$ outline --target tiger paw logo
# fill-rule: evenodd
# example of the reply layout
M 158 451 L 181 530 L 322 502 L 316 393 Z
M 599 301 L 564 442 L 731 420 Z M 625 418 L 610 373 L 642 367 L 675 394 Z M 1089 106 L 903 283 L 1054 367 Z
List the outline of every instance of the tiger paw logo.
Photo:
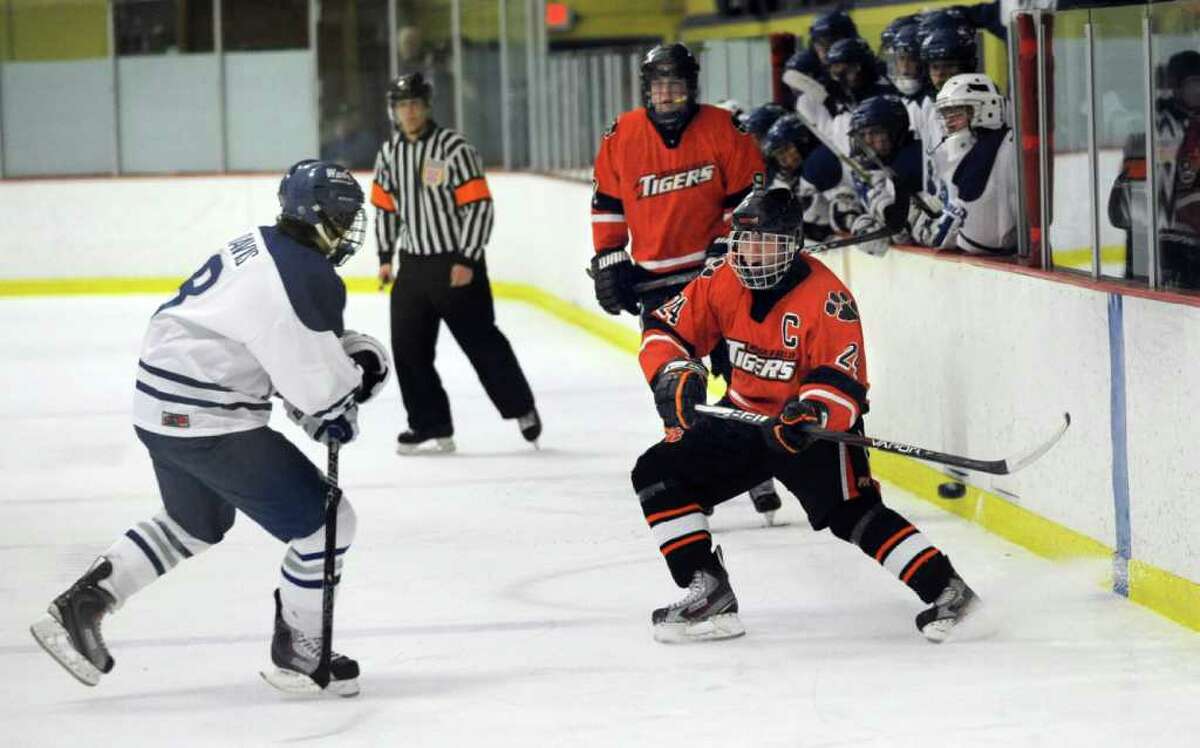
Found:
M 833 318 L 845 321 L 856 321 L 860 319 L 855 301 L 845 291 L 831 291 L 825 302 L 824 312 Z

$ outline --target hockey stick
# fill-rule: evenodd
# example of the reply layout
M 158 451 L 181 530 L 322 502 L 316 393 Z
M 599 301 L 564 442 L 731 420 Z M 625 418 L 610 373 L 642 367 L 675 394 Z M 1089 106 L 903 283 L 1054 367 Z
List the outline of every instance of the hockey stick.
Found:
M 809 247 L 802 247 L 800 251 L 807 254 L 814 254 L 834 249 L 882 239 L 889 239 L 897 232 L 885 227 L 866 233 L 829 241 L 813 245 Z M 676 285 L 685 285 L 693 280 L 703 272 L 703 268 L 698 268 L 693 270 L 653 279 L 633 285 L 633 291 L 638 294 L 653 290 Z M 589 278 L 594 278 L 594 273 L 590 267 L 584 270 Z
M 1004 459 L 994 460 L 981 460 L 927 449 L 890 440 L 845 432 L 831 431 L 815 427 L 805 427 L 804 431 L 814 438 L 853 446 L 868 447 L 882 451 L 904 455 L 945 465 L 959 467 L 996 475 L 1004 475 L 1016 472 L 1038 459 L 1056 444 L 1070 426 L 1070 413 L 1064 413 L 1064 421 L 1050 438 L 1027 452 Z M 756 413 L 722 406 L 696 405 L 696 412 L 712 417 L 760 427 L 770 422 L 772 418 Z
M 313 681 L 323 690 L 327 687 L 331 679 L 331 663 L 335 588 L 337 517 L 342 493 L 338 485 L 339 442 L 333 441 L 328 446 L 327 475 L 328 489 L 326 498 L 325 521 L 325 541 L 322 592 L 322 642 L 320 658 L 317 669 L 312 676 Z

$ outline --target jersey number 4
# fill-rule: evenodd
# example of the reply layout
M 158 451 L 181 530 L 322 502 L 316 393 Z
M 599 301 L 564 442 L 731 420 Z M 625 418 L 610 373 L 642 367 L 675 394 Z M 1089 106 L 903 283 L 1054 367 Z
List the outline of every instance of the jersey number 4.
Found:
M 673 327 L 677 325 L 682 310 L 688 299 L 681 293 L 659 307 L 653 314 L 669 324 Z
M 209 258 L 201 268 L 181 284 L 177 295 L 159 307 L 156 313 L 183 303 L 187 297 L 199 295 L 213 286 L 220 276 L 223 266 L 221 255 L 217 254 Z

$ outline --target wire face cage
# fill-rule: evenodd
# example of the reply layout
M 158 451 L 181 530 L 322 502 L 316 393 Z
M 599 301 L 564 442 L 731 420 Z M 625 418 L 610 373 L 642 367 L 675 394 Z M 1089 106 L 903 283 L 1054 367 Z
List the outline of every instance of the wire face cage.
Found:
M 798 247 L 797 239 L 791 235 L 741 230 L 733 230 L 730 235 L 730 247 L 729 256 L 732 267 L 743 285 L 750 289 L 763 289 L 772 288 L 780 282 L 790 267 Z

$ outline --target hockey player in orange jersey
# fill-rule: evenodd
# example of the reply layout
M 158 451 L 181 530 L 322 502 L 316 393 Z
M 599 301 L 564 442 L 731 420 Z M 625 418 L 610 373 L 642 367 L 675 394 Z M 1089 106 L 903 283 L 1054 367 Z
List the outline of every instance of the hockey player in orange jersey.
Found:
M 641 62 L 643 107 L 621 114 L 604 135 L 594 163 L 594 192 L 592 202 L 592 229 L 595 252 L 591 263 L 597 299 L 602 309 L 615 316 L 623 311 L 642 316 L 679 292 L 711 256 L 723 254 L 725 244 L 716 242 L 728 232 L 730 212 L 751 189 L 755 175 L 766 170 L 754 138 L 744 131 L 725 109 L 697 103 L 699 65 L 685 45 L 679 43 L 654 47 Z M 770 479 L 750 490 L 755 507 L 770 523 L 781 502 Z M 712 361 L 714 371 L 724 377 L 729 371 L 721 350 Z
M 864 449 L 809 438 L 805 425 L 862 433 L 868 384 L 862 329 L 855 301 L 848 290 L 821 262 L 802 252 L 802 212 L 790 190 L 753 191 L 734 212 L 729 253 L 647 317 L 640 361 L 664 421 L 674 428 L 674 435 L 646 450 L 632 471 L 632 482 L 651 530 L 677 585 L 689 589 L 683 600 L 652 612 L 655 638 L 662 642 L 730 638 L 745 633 L 719 547 L 714 550 L 703 509 L 726 500 L 772 475 L 799 498 L 814 530 L 830 528 L 834 535 L 859 547 L 931 605 L 916 617 L 917 628 L 931 641 L 942 641 L 978 601 L 944 554 L 905 518 L 883 504 Z M 725 404 L 772 417 L 766 428 L 709 418 L 695 412 L 695 405 L 705 402 L 707 373 L 699 359 L 725 338 L 733 370 Z

